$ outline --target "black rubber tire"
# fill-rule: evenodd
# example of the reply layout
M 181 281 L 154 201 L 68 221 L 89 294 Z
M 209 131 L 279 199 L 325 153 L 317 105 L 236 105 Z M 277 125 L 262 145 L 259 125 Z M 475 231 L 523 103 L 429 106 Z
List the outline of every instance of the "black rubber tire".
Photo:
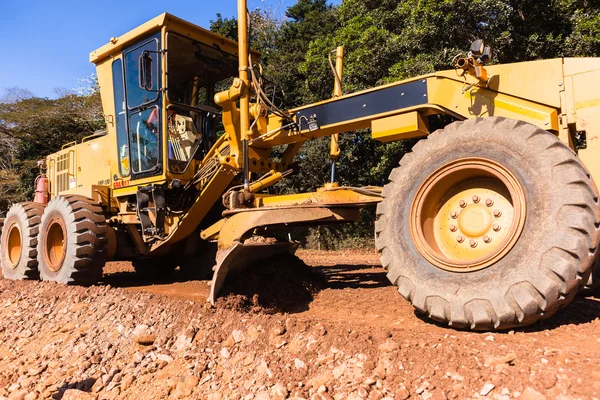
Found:
M 597 296 L 600 292 L 600 260 L 597 258 L 593 265 L 591 274 L 586 284 L 579 293 L 583 296 Z
M 138 276 L 145 280 L 154 281 L 161 281 L 170 278 L 177 266 L 177 262 L 171 257 L 158 257 L 154 258 L 141 258 L 132 261 L 132 264 Z
M 58 196 L 51 200 L 47 206 L 42 217 L 38 239 L 38 254 L 40 278 L 46 281 L 51 281 L 64 284 L 71 284 L 87 286 L 97 283 L 102 278 L 102 271 L 106 261 L 107 228 L 105 216 L 101 207 L 92 200 L 86 197 L 74 195 Z M 59 268 L 55 271 L 50 268 L 45 252 L 48 226 L 53 219 L 60 219 L 64 224 L 66 231 L 66 246 L 64 258 Z
M 383 190 L 384 200 L 377 206 L 376 244 L 389 279 L 403 296 L 420 312 L 439 322 L 453 327 L 477 330 L 498 330 L 527 325 L 551 316 L 559 309 L 569 303 L 588 279 L 600 237 L 600 212 L 597 189 L 589 174 L 576 155 L 553 135 L 532 125 L 519 121 L 495 117 L 468 120 L 451 124 L 416 144 L 411 153 L 406 154 L 390 175 L 390 182 Z M 417 190 L 430 174 L 449 162 L 465 157 L 484 157 L 499 163 L 514 174 L 525 192 L 527 211 L 523 232 L 510 252 L 494 264 L 484 269 L 466 273 L 448 272 L 429 263 L 416 248 L 411 237 L 409 218 Z
M 12 205 L 7 214 L 2 229 L 2 234 L 0 237 L 0 260 L 3 276 L 7 279 L 16 280 L 35 279 L 39 279 L 37 253 L 37 238 L 42 214 L 44 210 L 44 206 L 38 203 L 30 202 L 25 202 Z M 8 231 L 16 224 L 21 232 L 21 255 L 18 263 L 13 269 L 9 260 L 7 251 L 8 241 Z

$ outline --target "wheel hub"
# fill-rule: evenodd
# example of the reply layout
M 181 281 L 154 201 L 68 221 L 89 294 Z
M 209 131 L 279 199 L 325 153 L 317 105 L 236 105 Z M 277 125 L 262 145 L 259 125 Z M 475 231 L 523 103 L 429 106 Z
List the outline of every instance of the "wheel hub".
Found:
M 479 237 L 484 235 L 492 227 L 493 216 L 486 207 L 479 204 L 473 204 L 468 206 L 459 214 L 458 221 L 458 229 L 462 232 L 471 237 Z
M 46 242 L 44 256 L 48 266 L 51 270 L 55 272 L 61 269 L 65 257 L 66 249 L 65 241 L 66 239 L 66 230 L 63 222 L 61 218 L 56 218 L 51 220 L 46 229 Z
M 13 269 L 17 267 L 21 258 L 22 249 L 21 234 L 20 230 L 18 225 L 14 224 L 8 228 L 8 244 L 7 242 L 8 252 L 9 266 Z
M 456 272 L 466 272 L 488 267 L 508 253 L 520 235 L 524 223 L 525 213 L 525 200 L 522 188 L 514 176 L 502 166 L 490 160 L 484 159 L 462 159 L 449 164 L 434 172 L 419 189 L 411 210 L 411 235 L 420 252 L 433 264 L 443 269 Z

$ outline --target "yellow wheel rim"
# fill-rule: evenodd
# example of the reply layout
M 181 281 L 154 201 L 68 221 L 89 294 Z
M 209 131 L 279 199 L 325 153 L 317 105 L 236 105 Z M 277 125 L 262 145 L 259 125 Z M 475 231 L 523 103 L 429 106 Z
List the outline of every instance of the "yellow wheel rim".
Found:
M 421 254 L 432 263 L 442 269 L 455 272 L 469 272 L 485 268 L 493 264 L 506 255 L 517 241 L 525 221 L 526 204 L 523 189 L 513 174 L 499 164 L 490 160 L 479 158 L 460 159 L 435 171 L 419 188 L 411 209 L 411 235 Z
M 44 256 L 49 269 L 55 272 L 61 269 L 65 256 L 66 247 L 65 245 L 66 233 L 64 224 L 61 219 L 56 218 L 49 222 L 46 231 L 46 236 L 45 252 Z
M 11 269 L 12 268 L 16 268 L 21 258 L 22 248 L 21 233 L 19 228 L 17 224 L 10 226 L 8 233 L 7 253 Z

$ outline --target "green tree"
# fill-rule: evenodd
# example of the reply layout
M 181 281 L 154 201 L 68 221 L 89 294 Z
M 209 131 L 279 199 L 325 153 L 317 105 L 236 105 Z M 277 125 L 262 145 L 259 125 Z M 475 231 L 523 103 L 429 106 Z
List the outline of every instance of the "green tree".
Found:
M 50 154 L 59 150 L 64 144 L 92 134 L 96 131 L 105 127 L 99 92 L 93 90 L 87 95 L 68 94 L 57 99 L 52 99 L 33 97 L 22 97 L 15 100 L 0 102 L 0 147 L 3 138 L 10 143 L 12 158 L 1 163 L 2 173 L 0 177 L 0 193 L 4 192 L 10 194 L 10 202 L 32 199 L 34 189 L 33 184 L 35 178 L 40 172 L 37 162 Z M 5 210 L 9 202 L 0 205 Z

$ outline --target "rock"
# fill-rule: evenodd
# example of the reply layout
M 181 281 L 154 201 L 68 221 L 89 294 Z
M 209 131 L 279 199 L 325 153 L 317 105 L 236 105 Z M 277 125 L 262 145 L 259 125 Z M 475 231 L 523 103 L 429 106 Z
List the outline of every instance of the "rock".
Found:
M 127 375 L 122 379 L 121 384 L 121 389 L 124 391 L 128 389 L 133 383 L 135 381 L 135 377 L 132 375 Z
M 358 396 L 364 399 L 365 397 L 366 399 L 368 395 L 368 391 L 362 386 L 358 388 L 357 392 Z
M 21 331 L 19 335 L 20 338 L 28 338 L 32 336 L 33 336 L 33 332 L 29 329 L 24 329 L 26 330 Z
M 183 399 L 188 397 L 192 394 L 192 390 L 184 385 L 183 383 L 179 383 L 176 388 L 172 394 L 172 397 L 176 399 Z
M 315 325 L 314 330 L 319 336 L 323 336 L 327 334 L 327 331 L 323 324 L 319 322 Z
M 192 342 L 194 338 L 197 331 L 194 327 L 190 327 L 186 329 L 186 330 L 179 334 L 174 344 L 175 351 L 181 351 L 187 348 Z
M 404 400 L 409 398 L 410 397 L 410 393 L 408 389 L 406 388 L 404 384 L 400 384 L 398 388 L 395 393 L 395 397 L 394 398 L 398 400 Z
M 21 387 L 19 383 L 14 383 L 10 385 L 7 390 L 9 391 L 7 392 L 14 392 L 18 390 Z
M 383 353 L 390 353 L 395 351 L 399 349 L 400 348 L 399 344 L 395 342 L 392 340 L 385 340 L 387 341 L 383 343 L 378 346 L 379 351 Z
M 333 369 L 332 372 L 335 379 L 337 380 L 346 373 L 347 367 L 346 363 L 342 363 Z
M 116 373 L 113 377 L 111 381 L 112 382 L 116 383 L 120 383 L 122 380 L 122 374 L 120 373 Z
M 482 389 L 481 389 L 479 394 L 482 396 L 487 396 L 495 387 L 496 386 L 492 383 L 489 383 L 489 382 L 485 384 Z
M 485 366 L 489 367 L 493 367 L 502 364 L 506 364 L 506 363 L 510 364 L 517 359 L 517 356 L 514 352 L 510 352 L 504 356 L 495 358 L 491 357 L 485 360 Z
M 534 389 L 530 387 L 528 387 L 521 393 L 520 400 L 546 400 L 546 396 L 538 392 Z
M 223 347 L 220 352 L 221 357 L 225 359 L 229 359 L 230 357 L 230 351 L 225 347 Z
M 28 391 L 26 389 L 22 389 L 20 390 L 16 390 L 10 393 L 10 394 L 8 397 L 9 400 L 24 400 L 26 395 L 28 394 Z
M 235 342 L 235 339 L 230 335 L 226 340 L 222 342 L 222 346 L 228 348 L 234 346 Z
M 256 393 L 254 397 L 254 400 L 270 400 L 270 397 L 268 392 L 264 391 L 259 391 L 261 392 Z
M 89 393 L 74 389 L 69 389 L 65 391 L 63 395 L 62 400 L 93 400 L 97 397 Z
M 156 357 L 157 360 L 163 361 L 167 363 L 171 363 L 173 361 L 173 357 L 170 356 L 166 354 L 162 354 L 161 352 L 161 354 L 157 354 Z
M 302 369 L 306 367 L 306 365 L 303 361 L 298 358 L 297 357 L 294 361 L 294 365 L 296 369 Z
M 324 385 L 326 386 L 334 377 L 332 373 L 330 372 L 326 372 L 324 373 L 316 376 L 311 379 L 307 382 L 308 386 L 317 389 L 319 386 Z
M 245 337 L 244 333 L 240 330 L 233 330 L 231 335 L 235 342 L 235 343 L 239 343 L 243 341 Z
M 193 389 L 197 386 L 199 385 L 199 380 L 198 376 L 193 375 L 189 375 L 185 377 L 184 382 L 184 386 L 188 388 Z
M 379 400 L 383 399 L 383 397 L 382 393 L 378 390 L 372 390 L 369 395 L 368 400 Z
M 105 386 L 101 378 L 97 378 L 91 389 L 92 393 L 97 393 L 104 389 L 104 385 Z
M 281 337 L 275 337 L 272 341 L 273 346 L 277 349 L 279 349 L 288 343 L 287 342 L 287 341 Z
M 249 326 L 247 329 L 247 335 L 250 342 L 252 342 L 256 340 L 260 336 L 261 332 L 257 327 L 253 326 Z
M 146 346 L 152 345 L 155 341 L 157 337 L 153 334 L 142 334 L 140 335 L 134 336 L 134 338 L 133 338 L 135 342 L 141 345 Z
M 493 335 L 489 335 L 487 336 L 486 336 L 484 340 L 489 341 L 495 341 L 495 339 Z
M 24 398 L 24 400 L 36 400 L 38 398 L 38 394 L 34 392 L 29 392 Z
M 283 400 L 287 399 L 288 391 L 285 386 L 284 386 L 280 383 L 276 383 L 271 389 L 271 395 L 273 400 Z
M 556 373 L 552 371 L 541 371 L 543 372 L 538 373 L 538 382 L 540 382 L 544 388 L 545 389 L 550 389 L 556 385 L 558 379 Z
M 214 392 L 210 394 L 209 394 L 207 398 L 207 400 L 222 400 L 223 396 L 220 392 Z
M 311 396 L 310 400 L 333 400 L 333 398 L 327 393 L 323 392 L 319 392 L 317 393 L 316 393 L 312 396 Z M 297 397 L 294 398 L 298 399 Z
M 76 324 L 73 322 L 69 322 L 65 324 L 59 329 L 59 332 L 64 333 L 70 332 L 76 328 Z
M 156 335 L 152 332 L 148 326 L 143 324 L 141 324 L 136 326 L 132 333 L 133 340 L 137 343 L 144 346 L 152 345 L 156 339 Z
M 447 398 L 446 394 L 442 389 L 438 388 L 437 388 L 432 392 L 432 396 L 430 400 L 447 400 Z
M 270 332 L 271 336 L 272 337 L 279 336 L 283 335 L 286 331 L 286 329 L 284 325 L 278 324 L 273 327 Z

